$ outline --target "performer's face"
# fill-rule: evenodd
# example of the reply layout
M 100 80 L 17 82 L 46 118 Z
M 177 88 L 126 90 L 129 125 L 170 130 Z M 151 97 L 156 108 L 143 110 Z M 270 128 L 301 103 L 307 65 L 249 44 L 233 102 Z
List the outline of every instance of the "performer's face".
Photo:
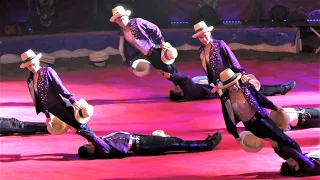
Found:
M 238 91 L 240 87 L 239 88 L 239 84 L 237 81 L 237 83 L 227 88 L 230 92 L 234 92 Z
M 39 62 L 33 62 L 28 66 L 27 67 L 29 71 L 34 73 L 38 71 L 40 67 Z
M 123 28 L 127 26 L 129 22 L 129 17 L 127 16 L 122 16 L 118 18 L 114 21 L 122 28 Z
M 177 95 L 183 96 L 184 94 L 184 93 L 180 87 L 179 85 L 177 86 L 173 89 L 171 90 Z
M 291 159 L 286 160 L 286 162 L 293 171 L 298 171 L 299 169 L 300 168 L 298 163 L 294 160 L 290 158 Z
M 90 142 L 89 142 L 85 144 L 84 143 L 84 148 L 86 148 L 89 154 L 94 154 L 95 149 L 94 145 Z
M 211 40 L 211 32 L 207 32 L 205 33 L 201 34 L 203 35 L 198 36 L 199 41 L 205 45 L 210 44 Z

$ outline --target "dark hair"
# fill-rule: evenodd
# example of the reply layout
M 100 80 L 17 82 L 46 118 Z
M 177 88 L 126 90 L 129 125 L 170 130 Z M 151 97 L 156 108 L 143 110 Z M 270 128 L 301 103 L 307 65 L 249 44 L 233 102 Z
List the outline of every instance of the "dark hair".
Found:
M 176 93 L 172 90 L 170 90 L 170 98 L 172 101 L 176 101 L 180 100 L 183 96 L 181 96 L 181 93 Z
M 298 174 L 299 171 L 294 170 L 292 167 L 291 168 L 287 162 L 283 162 L 281 166 L 280 173 L 281 175 L 286 176 L 293 176 L 297 174 Z
M 78 157 L 81 158 L 88 158 L 92 155 L 90 154 L 89 154 L 87 150 L 84 146 L 84 145 L 80 147 L 79 146 L 78 153 Z

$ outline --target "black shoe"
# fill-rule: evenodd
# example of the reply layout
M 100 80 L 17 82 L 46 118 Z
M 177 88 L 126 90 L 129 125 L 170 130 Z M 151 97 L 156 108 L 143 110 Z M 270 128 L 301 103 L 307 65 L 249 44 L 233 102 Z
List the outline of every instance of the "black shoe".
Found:
M 281 95 L 285 95 L 286 93 L 290 91 L 295 87 L 296 83 L 295 81 L 290 81 L 286 83 L 282 86 L 285 86 L 285 88 L 283 92 L 281 92 Z
M 222 140 L 222 136 L 220 132 L 216 132 L 215 134 L 211 136 L 209 134 L 208 137 L 207 136 L 206 141 L 210 141 L 212 143 L 208 150 L 210 151 L 214 149 L 221 141 Z

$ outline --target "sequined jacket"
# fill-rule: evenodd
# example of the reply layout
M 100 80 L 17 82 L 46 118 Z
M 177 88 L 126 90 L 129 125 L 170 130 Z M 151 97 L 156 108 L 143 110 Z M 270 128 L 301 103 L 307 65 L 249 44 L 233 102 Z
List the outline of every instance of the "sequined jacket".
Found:
M 212 40 L 211 45 L 209 56 L 209 61 L 205 60 L 205 55 L 204 51 L 205 45 L 202 45 L 199 50 L 199 53 L 201 62 L 201 64 L 204 59 L 206 62 L 206 67 L 203 67 L 205 72 L 207 75 L 209 84 L 213 83 L 214 85 L 218 85 L 220 77 L 220 73 L 224 70 L 228 68 L 232 70 L 236 73 L 242 73 L 242 75 L 245 75 L 245 69 L 241 67 L 237 59 L 234 54 L 228 46 L 223 40 Z
M 153 47 L 155 43 L 153 42 L 152 38 L 155 38 L 158 42 L 156 43 L 162 44 L 164 41 L 164 39 L 159 28 L 154 24 L 148 21 L 141 18 L 134 18 L 130 20 L 129 24 L 130 30 L 134 38 L 138 45 L 139 45 L 147 51 L 148 51 Z M 129 68 L 132 64 L 132 61 L 134 57 L 135 57 L 141 53 L 135 46 L 131 44 L 124 38 L 124 34 L 122 28 L 120 32 L 121 33 L 119 45 L 119 50 L 125 65 Z
M 95 158 L 107 158 L 126 157 L 124 156 L 128 153 L 130 146 L 129 148 L 129 143 L 131 136 L 131 134 L 126 132 L 115 132 L 108 135 L 101 137 L 101 138 L 106 144 L 103 146 L 99 146 L 99 145 L 95 143 L 95 148 L 98 148 L 99 155 Z
M 180 86 L 180 87 L 184 93 L 184 96 L 176 102 L 183 102 L 197 99 L 212 98 L 218 97 L 216 95 L 211 92 L 212 87 L 208 85 L 203 85 L 194 83 L 191 78 L 187 75 L 179 72 L 179 73 L 172 74 L 170 77 L 170 80 L 175 83 L 175 84 Z
M 267 99 L 264 95 L 257 91 L 253 85 L 249 83 L 240 83 L 241 79 L 239 82 L 240 84 L 240 88 L 243 93 L 246 100 L 250 106 L 251 107 L 258 113 L 263 117 L 267 115 L 263 109 L 263 108 L 267 108 L 276 111 L 278 108 L 271 101 Z M 239 136 L 237 132 L 236 124 L 240 121 L 234 113 L 231 106 L 229 98 L 229 93 L 227 89 L 220 98 L 222 107 L 222 110 L 225 122 L 228 132 L 234 136 L 235 138 L 239 138 Z
M 42 111 L 46 116 L 48 118 L 50 117 L 50 113 L 46 110 L 61 100 L 62 101 L 61 95 L 62 96 L 67 99 L 73 104 L 75 100 L 74 96 L 64 87 L 58 75 L 52 68 L 48 67 L 40 67 L 38 74 L 39 74 L 37 86 L 38 93 L 35 93 L 35 91 L 33 83 L 33 73 L 30 73 L 30 75 L 27 80 L 27 84 L 33 101 L 36 109 L 36 113 L 38 114 Z

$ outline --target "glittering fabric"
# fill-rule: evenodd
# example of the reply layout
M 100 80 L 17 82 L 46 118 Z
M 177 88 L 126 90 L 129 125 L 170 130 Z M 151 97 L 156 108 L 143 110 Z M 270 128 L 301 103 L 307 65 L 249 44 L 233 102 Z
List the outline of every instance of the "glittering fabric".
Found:
M 62 101 L 61 96 L 62 96 L 67 99 L 73 104 L 75 100 L 74 96 L 64 87 L 59 77 L 55 71 L 52 68 L 48 67 L 40 67 L 39 72 L 38 70 L 39 77 L 37 86 L 38 92 L 39 93 L 33 93 L 35 92 L 33 84 L 33 73 L 29 73 L 31 74 L 27 80 L 29 91 L 35 104 L 37 114 L 46 110 L 54 104 L 55 104 L 60 101 Z
M 235 73 L 239 73 L 240 72 L 245 75 L 245 70 L 240 65 L 238 61 L 233 53 L 224 41 L 220 40 L 212 40 L 211 45 L 209 56 L 209 60 L 206 59 L 206 65 L 207 67 L 203 69 L 208 71 L 205 73 L 207 73 L 209 84 L 214 83 L 212 84 L 218 85 L 220 78 L 219 76 L 222 71 L 228 68 L 232 69 Z M 200 58 L 205 57 L 204 54 L 204 45 L 199 48 Z

